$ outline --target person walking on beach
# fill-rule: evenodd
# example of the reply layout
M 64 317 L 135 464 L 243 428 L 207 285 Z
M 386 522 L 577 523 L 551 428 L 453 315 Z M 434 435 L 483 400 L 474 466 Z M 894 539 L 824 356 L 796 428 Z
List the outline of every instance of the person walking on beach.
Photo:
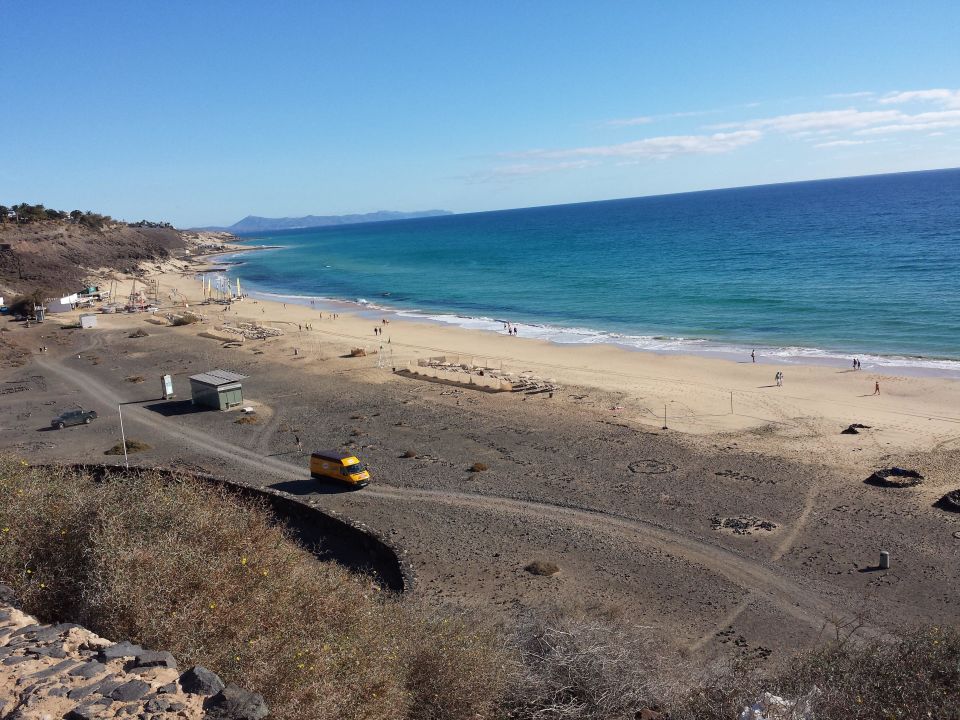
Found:
M 776 384 L 778 387 L 782 387 L 783 379 L 783 373 L 780 371 L 778 371 L 775 376 Z
M 752 350 L 751 353 L 751 358 L 753 363 L 757 362 L 756 361 L 755 350 Z
M 879 381 L 875 381 L 875 389 L 873 395 L 880 395 L 880 388 Z

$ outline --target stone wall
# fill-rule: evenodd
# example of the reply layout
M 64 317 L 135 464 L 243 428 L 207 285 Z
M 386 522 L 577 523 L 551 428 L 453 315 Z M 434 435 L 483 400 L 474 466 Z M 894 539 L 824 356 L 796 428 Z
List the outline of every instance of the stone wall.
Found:
M 1 594 L 7 602 L 0 602 L 0 720 L 91 720 L 103 718 L 134 718 L 145 720 L 259 720 L 268 716 L 268 710 L 261 696 L 224 683 L 214 673 L 199 666 L 180 672 L 170 652 L 148 650 L 128 642 L 114 643 L 72 623 L 43 624 L 9 604 L 11 594 L 5 589 Z

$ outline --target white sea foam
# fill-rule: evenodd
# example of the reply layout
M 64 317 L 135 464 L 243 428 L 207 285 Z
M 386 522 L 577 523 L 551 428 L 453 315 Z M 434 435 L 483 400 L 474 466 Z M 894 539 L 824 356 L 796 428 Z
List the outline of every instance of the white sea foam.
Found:
M 331 297 L 261 292 L 251 292 L 252 296 L 266 299 L 314 306 L 323 311 L 338 308 L 389 316 L 412 321 L 450 325 L 466 329 L 507 334 L 505 323 L 516 328 L 519 337 L 546 341 L 558 344 L 610 344 L 628 349 L 663 354 L 687 354 L 742 361 L 749 358 L 751 350 L 755 350 L 759 362 L 789 364 L 800 364 L 848 367 L 856 356 L 865 370 L 879 370 L 898 374 L 960 378 L 960 361 L 946 359 L 842 352 L 799 346 L 767 346 L 731 343 L 694 338 L 623 334 L 586 328 L 515 322 L 507 318 L 500 319 L 483 316 L 468 316 L 395 308 L 374 303 L 364 298 L 348 301 Z

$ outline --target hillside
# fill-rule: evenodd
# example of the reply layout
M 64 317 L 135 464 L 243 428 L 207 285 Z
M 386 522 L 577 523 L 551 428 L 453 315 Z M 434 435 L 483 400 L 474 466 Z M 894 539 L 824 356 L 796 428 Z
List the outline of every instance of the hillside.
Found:
M 250 215 L 228 227 L 215 227 L 201 228 L 207 230 L 224 230 L 234 233 L 247 233 L 266 232 L 278 230 L 298 229 L 408 219 L 449 215 L 454 213 L 444 210 L 427 210 L 410 212 L 384 211 L 362 214 L 335 215 L 323 216 L 310 215 L 298 217 L 270 218 Z
M 25 294 L 39 289 L 52 295 L 76 291 L 93 268 L 111 268 L 122 271 L 131 271 L 142 261 L 167 257 L 173 250 L 184 247 L 185 243 L 178 231 L 168 227 L 143 227 L 111 222 L 97 228 L 66 220 L 59 219 L 20 223 L 0 223 L 0 295 Z

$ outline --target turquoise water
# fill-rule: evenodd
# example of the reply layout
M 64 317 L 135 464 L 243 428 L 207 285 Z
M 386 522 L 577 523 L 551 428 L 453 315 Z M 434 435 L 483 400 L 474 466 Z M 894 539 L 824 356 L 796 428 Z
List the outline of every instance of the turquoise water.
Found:
M 283 248 L 236 256 L 235 273 L 249 289 L 295 299 L 341 299 L 387 312 L 501 332 L 504 320 L 518 325 L 520 335 L 562 342 L 609 342 L 646 350 L 741 355 L 755 346 L 763 358 L 843 363 L 856 354 L 872 365 L 909 366 L 960 375 L 960 169 L 788 184 L 285 232 L 256 237 L 253 244 L 279 245 Z

